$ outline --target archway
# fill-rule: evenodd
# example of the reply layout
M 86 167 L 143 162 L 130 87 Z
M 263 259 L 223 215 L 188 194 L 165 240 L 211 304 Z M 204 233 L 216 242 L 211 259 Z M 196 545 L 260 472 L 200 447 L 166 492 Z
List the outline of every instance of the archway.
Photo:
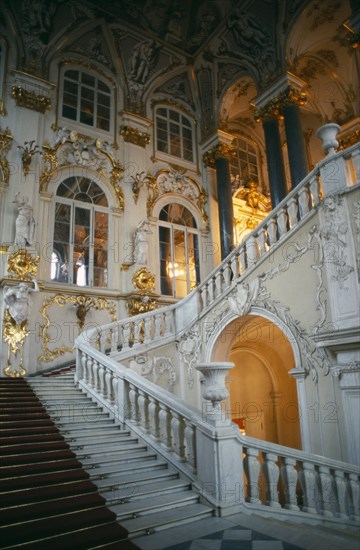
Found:
M 301 412 L 299 408 L 296 381 L 289 372 L 295 368 L 294 352 L 287 336 L 274 322 L 258 315 L 247 315 L 235 319 L 226 325 L 214 343 L 211 355 L 211 361 L 231 361 L 236 365 L 227 378 L 229 397 L 226 403 L 226 409 L 232 421 L 236 423 L 242 432 L 248 436 L 294 448 L 301 448 L 300 418 Z

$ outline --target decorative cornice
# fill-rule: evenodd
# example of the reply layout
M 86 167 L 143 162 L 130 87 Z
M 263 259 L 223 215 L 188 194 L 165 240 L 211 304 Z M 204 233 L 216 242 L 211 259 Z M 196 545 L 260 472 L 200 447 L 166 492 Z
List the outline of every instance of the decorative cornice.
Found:
M 51 108 L 51 99 L 43 95 L 37 94 L 33 91 L 27 90 L 20 86 L 13 85 L 12 88 L 11 95 L 15 101 L 17 106 L 27 108 L 39 112 L 43 114 Z
M 215 167 L 216 160 L 220 158 L 231 159 L 236 156 L 236 149 L 230 145 L 222 143 L 219 143 L 203 154 L 203 159 L 204 165 L 213 168 Z
M 307 98 L 306 94 L 290 86 L 286 90 L 277 96 L 273 98 L 261 109 L 256 109 L 255 104 L 251 104 L 254 110 L 254 118 L 257 123 L 277 119 L 281 120 L 284 118 L 282 110 L 287 106 L 294 105 L 303 106 L 307 102 Z
M 146 133 L 147 132 L 142 132 L 136 128 L 127 125 L 123 125 L 120 130 L 120 134 L 124 137 L 124 141 L 140 146 L 144 148 L 150 143 L 150 134 Z

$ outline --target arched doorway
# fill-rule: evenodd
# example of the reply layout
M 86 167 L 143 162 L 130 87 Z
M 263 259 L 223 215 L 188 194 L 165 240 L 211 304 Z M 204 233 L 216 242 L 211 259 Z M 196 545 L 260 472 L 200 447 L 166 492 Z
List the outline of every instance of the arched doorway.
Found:
M 245 435 L 294 448 L 301 448 L 300 418 L 301 414 L 298 403 L 296 381 L 289 372 L 295 367 L 294 353 L 289 339 L 275 323 L 258 315 L 247 315 L 231 321 L 218 336 L 212 349 L 211 361 L 231 361 L 236 365 L 230 372 L 227 380 L 229 393 L 226 409 L 232 421 L 236 423 Z

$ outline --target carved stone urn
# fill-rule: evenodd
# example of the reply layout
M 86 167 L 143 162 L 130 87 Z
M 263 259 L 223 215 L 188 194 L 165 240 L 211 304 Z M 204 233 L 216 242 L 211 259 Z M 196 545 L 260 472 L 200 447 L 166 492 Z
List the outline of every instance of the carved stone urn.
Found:
M 323 141 L 323 148 L 327 154 L 334 154 L 340 143 L 336 139 L 337 135 L 341 129 L 339 125 L 335 123 L 329 123 L 324 125 L 319 128 L 316 133 L 317 137 Z
M 234 367 L 234 363 L 230 362 L 213 362 L 211 363 L 202 363 L 197 365 L 196 368 L 204 377 L 204 384 L 202 390 L 202 395 L 204 399 L 211 402 L 212 407 L 206 410 L 205 416 L 207 421 L 216 426 L 230 424 L 230 420 L 226 420 L 226 415 L 221 410 L 221 402 L 228 397 L 228 391 L 225 384 L 225 378 L 228 372 Z

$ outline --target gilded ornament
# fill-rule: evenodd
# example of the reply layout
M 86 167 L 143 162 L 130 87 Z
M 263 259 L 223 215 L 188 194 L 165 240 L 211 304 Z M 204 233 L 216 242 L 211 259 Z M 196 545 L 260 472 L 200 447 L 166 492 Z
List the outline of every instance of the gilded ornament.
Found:
M 17 106 L 23 107 L 39 112 L 43 114 L 51 108 L 51 99 L 43 95 L 37 94 L 33 91 L 26 90 L 20 86 L 13 85 L 11 95 L 16 102 Z
M 135 288 L 142 291 L 146 290 L 149 291 L 153 291 L 155 287 L 155 277 L 145 266 L 136 271 L 132 279 L 133 284 Z
M 46 321 L 41 327 L 40 336 L 42 340 L 41 348 L 45 354 L 38 357 L 38 362 L 49 362 L 66 353 L 72 353 L 75 347 L 65 347 L 49 350 L 48 345 L 51 341 L 48 331 L 51 326 L 51 321 L 47 314 L 47 309 L 53 305 L 62 307 L 69 303 L 73 304 L 76 310 L 76 316 L 78 321 L 79 333 L 83 329 L 87 312 L 92 309 L 97 310 L 107 310 L 111 316 L 111 321 L 116 321 L 116 310 L 114 304 L 103 298 L 94 298 L 84 295 L 70 296 L 66 296 L 58 294 L 44 301 L 41 310 L 41 314 Z
M 29 333 L 27 326 L 27 320 L 25 320 L 21 323 L 17 324 L 10 314 L 8 309 L 5 308 L 3 320 L 3 340 L 8 346 L 7 365 L 3 370 L 5 375 L 13 378 L 17 378 L 25 375 L 26 371 L 23 367 L 23 345 L 26 337 Z M 11 363 L 11 353 L 16 357 L 18 352 L 20 352 L 20 357 L 19 370 L 13 369 Z
M 360 142 L 360 130 L 358 129 L 351 134 L 347 136 L 342 139 L 338 140 L 339 142 L 339 146 L 337 150 L 342 150 L 347 148 L 359 142 Z
M 129 315 L 132 316 L 154 310 L 156 305 L 155 300 L 147 296 L 140 296 L 142 297 L 131 298 L 128 300 L 126 305 Z
M 264 122 L 275 119 L 283 120 L 284 116 L 282 110 L 285 106 L 294 105 L 303 106 L 307 102 L 307 98 L 306 94 L 290 86 L 285 91 L 278 96 L 270 100 L 264 108 L 260 109 L 256 109 L 255 105 L 251 104 L 255 111 L 254 114 L 254 118 L 257 123 Z
M 39 261 L 39 257 L 38 255 L 34 257 L 25 249 L 20 249 L 9 255 L 7 265 L 7 269 L 10 273 L 14 273 L 17 279 L 29 280 L 36 275 L 38 267 Z
M 217 159 L 221 158 L 230 159 L 234 158 L 236 155 L 236 149 L 233 147 L 223 143 L 219 143 L 203 155 L 203 159 L 204 165 L 214 168 Z
M 23 146 L 19 146 L 16 148 L 22 152 L 22 166 L 25 177 L 29 173 L 32 157 L 36 154 L 42 155 L 42 153 L 39 149 L 39 146 L 35 144 L 35 139 L 29 142 L 25 141 Z
M 120 163 L 115 163 L 111 172 L 110 179 L 110 183 L 112 186 L 115 192 L 118 202 L 120 209 L 124 209 L 125 204 L 124 203 L 124 197 L 122 189 L 119 185 L 120 180 L 121 182 L 123 171 L 124 173 L 124 168 L 122 164 Z
M 126 125 L 127 126 L 122 126 L 120 130 L 120 134 L 124 137 L 124 141 L 140 146 L 144 148 L 150 143 L 150 134 L 146 133 L 147 132 L 142 132 L 136 128 Z
M 2 178 L 5 183 L 9 184 L 10 171 L 8 162 L 6 156 L 10 150 L 13 138 L 8 127 L 4 131 L 0 131 L 0 167 L 2 174 Z

